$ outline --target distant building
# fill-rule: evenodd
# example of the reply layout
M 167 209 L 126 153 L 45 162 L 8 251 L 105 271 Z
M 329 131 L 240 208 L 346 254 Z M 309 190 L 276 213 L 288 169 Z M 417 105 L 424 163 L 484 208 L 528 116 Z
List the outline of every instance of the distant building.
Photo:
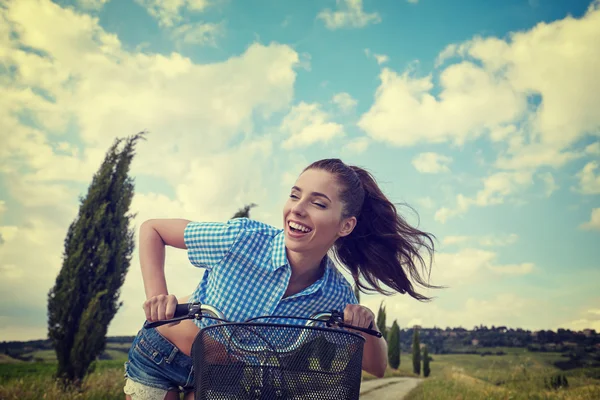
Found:
M 473 346 L 478 346 L 479 344 L 479 340 L 477 339 L 472 339 L 471 343 L 472 343 Z
M 594 334 L 595 333 L 594 330 L 590 329 L 585 329 L 584 328 L 583 333 L 586 337 L 592 337 Z

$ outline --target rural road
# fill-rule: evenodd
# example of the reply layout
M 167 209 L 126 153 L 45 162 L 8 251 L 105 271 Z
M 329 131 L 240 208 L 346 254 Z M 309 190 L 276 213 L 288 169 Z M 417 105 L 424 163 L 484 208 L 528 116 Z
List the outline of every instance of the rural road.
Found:
M 360 399 L 363 400 L 400 400 L 421 382 L 422 379 L 406 377 L 401 377 L 397 378 L 389 378 L 366 381 L 361 384 Z

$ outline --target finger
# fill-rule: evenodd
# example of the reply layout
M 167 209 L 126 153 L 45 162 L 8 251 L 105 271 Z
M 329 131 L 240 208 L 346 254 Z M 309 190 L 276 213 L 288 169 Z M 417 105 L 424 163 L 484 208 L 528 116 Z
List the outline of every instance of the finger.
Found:
M 177 304 L 178 304 L 177 299 L 174 295 L 170 295 L 167 301 L 165 313 L 166 319 L 170 319 L 174 317 L 175 312 Z
M 344 311 L 344 323 L 352 325 L 353 317 L 354 317 L 353 309 L 352 305 L 347 305 Z
M 151 315 L 152 321 L 158 321 L 158 299 L 157 297 L 153 297 L 151 303 Z
M 166 313 L 167 299 L 168 301 L 167 296 L 162 295 L 158 304 L 158 309 L 157 307 L 159 321 L 160 320 L 162 320 L 166 319 Z
M 143 305 L 143 307 L 146 318 L 149 322 L 153 322 L 151 318 L 151 305 L 149 301 L 147 300 L 146 300 Z

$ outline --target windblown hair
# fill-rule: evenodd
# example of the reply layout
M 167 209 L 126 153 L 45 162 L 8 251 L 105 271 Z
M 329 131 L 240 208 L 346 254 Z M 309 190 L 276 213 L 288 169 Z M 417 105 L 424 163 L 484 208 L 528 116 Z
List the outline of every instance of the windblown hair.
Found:
M 394 204 L 387 199 L 370 173 L 360 167 L 347 165 L 338 159 L 324 159 L 313 163 L 303 170 L 316 169 L 326 171 L 334 175 L 341 188 L 339 193 L 343 206 L 342 218 L 357 217 L 357 223 L 352 233 L 337 240 L 333 247 L 334 257 L 350 271 L 359 289 L 364 292 L 375 291 L 385 295 L 394 294 L 383 287 L 384 285 L 402 294 L 407 293 L 414 298 L 421 301 L 428 301 L 430 298 L 416 292 L 407 276 L 420 285 L 429 288 L 440 288 L 427 284 L 419 274 L 417 263 L 425 270 L 426 264 L 420 252 L 424 247 L 432 259 L 434 251 L 433 235 L 410 226 L 398 212 Z

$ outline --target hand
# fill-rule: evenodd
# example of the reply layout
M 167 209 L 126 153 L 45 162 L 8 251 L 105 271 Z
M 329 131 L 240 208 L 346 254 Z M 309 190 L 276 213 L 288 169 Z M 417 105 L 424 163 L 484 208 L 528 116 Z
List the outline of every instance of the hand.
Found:
M 356 326 L 362 328 L 367 328 L 371 329 L 378 330 L 376 325 L 374 322 L 375 317 L 372 311 L 368 308 L 358 304 L 348 304 L 344 311 L 344 323 Z
M 166 295 L 163 294 L 151 297 L 144 302 L 143 306 L 146 316 L 147 322 L 153 322 L 173 318 L 178 302 L 177 298 L 173 295 Z

